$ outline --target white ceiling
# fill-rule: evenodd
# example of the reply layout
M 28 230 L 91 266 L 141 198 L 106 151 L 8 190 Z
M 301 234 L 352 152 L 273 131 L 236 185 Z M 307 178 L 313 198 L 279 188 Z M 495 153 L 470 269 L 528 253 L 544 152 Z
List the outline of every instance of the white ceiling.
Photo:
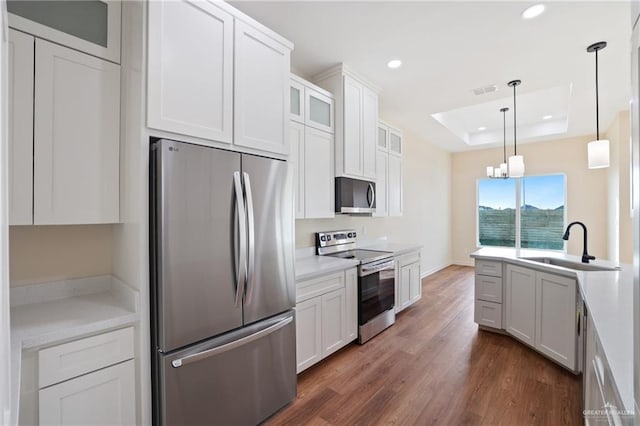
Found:
M 379 99 L 380 117 L 391 124 L 453 152 L 478 148 L 478 140 L 497 146 L 502 144 L 502 105 L 511 108 L 507 115 L 507 143 L 513 143 L 512 114 L 513 91 L 506 83 L 517 78 L 523 81 L 517 88 L 518 142 L 532 142 L 563 137 L 595 134 L 595 56 L 585 51 L 587 46 L 598 41 L 606 41 L 609 45 L 599 53 L 600 121 L 601 133 L 606 130 L 617 112 L 628 108 L 630 89 L 629 41 L 631 33 L 628 1 L 573 1 L 569 2 L 547 1 L 545 13 L 536 19 L 524 21 L 519 14 L 534 2 L 512 1 L 487 2 L 429 1 L 392 2 L 372 1 L 232 1 L 231 4 L 295 43 L 291 69 L 308 78 L 342 61 L 381 88 Z M 455 133 L 443 126 L 431 114 L 457 112 L 460 118 L 451 125 Z M 496 92 L 476 96 L 472 89 L 494 84 L 499 88 Z M 404 66 L 395 70 L 388 69 L 385 63 L 394 58 L 402 59 Z M 487 127 L 486 136 L 477 135 L 479 126 Z M 564 90 L 565 99 L 548 96 Z M 554 118 L 543 123 L 541 115 L 552 114 Z M 536 128 L 548 129 L 547 136 L 540 136 Z M 475 144 L 465 143 L 464 132 L 469 140 L 476 140 Z

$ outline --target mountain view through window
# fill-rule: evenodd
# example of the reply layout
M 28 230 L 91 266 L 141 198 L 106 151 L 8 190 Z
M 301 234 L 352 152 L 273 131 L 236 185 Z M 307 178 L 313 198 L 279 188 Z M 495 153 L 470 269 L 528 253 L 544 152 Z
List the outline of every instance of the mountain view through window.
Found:
M 562 238 L 565 222 L 565 175 L 547 175 L 543 176 L 529 176 L 519 179 L 484 179 L 478 182 L 478 235 L 480 246 L 497 246 L 561 250 L 565 247 Z M 516 230 L 519 226 L 520 238 L 518 242 Z M 517 210 L 516 205 L 520 206 Z

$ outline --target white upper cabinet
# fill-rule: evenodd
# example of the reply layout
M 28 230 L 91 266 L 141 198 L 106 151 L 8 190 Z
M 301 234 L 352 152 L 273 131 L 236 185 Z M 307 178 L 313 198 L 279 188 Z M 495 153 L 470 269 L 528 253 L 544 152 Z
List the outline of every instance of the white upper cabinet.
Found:
M 305 192 L 305 169 L 304 165 L 305 157 L 305 126 L 300 123 L 292 121 L 290 124 L 290 152 L 288 162 L 292 170 L 291 173 L 293 177 L 294 187 L 294 192 L 295 214 L 296 219 L 305 218 L 305 212 L 304 196 Z
M 402 216 L 403 212 L 403 179 L 402 172 L 403 160 L 401 155 L 402 139 L 402 134 L 400 130 L 391 127 L 381 121 L 377 125 L 376 181 L 376 212 L 373 216 Z
M 290 108 L 290 87 L 289 82 L 290 54 L 291 48 L 282 44 L 266 34 L 236 19 L 235 26 L 234 136 L 234 144 L 241 146 L 282 154 L 289 154 L 288 135 L 288 120 Z
M 378 150 L 383 150 L 381 151 L 387 152 L 388 148 L 388 139 L 389 131 L 388 127 L 382 124 L 378 124 L 378 129 L 377 144 Z
M 9 101 L 10 105 L 9 158 L 10 225 L 115 223 L 119 221 L 119 163 L 120 69 L 119 65 L 18 32 L 11 29 L 9 59 Z
M 388 190 L 387 194 L 388 200 L 388 210 L 389 216 L 402 216 L 403 212 L 403 195 L 402 158 L 390 154 L 388 157 L 388 182 L 387 186 Z
M 233 16 L 210 3 L 183 1 L 155 1 L 149 3 L 148 105 L 148 127 L 226 143 L 232 143 L 233 105 Z
M 95 0 L 93 1 L 15 1 L 7 2 L 7 9 L 9 13 L 9 26 L 36 36 L 116 63 L 120 63 L 121 25 L 121 0 Z
M 401 132 L 393 128 L 389 128 L 389 144 L 388 149 L 390 153 L 398 155 L 402 155 L 403 151 L 403 138 Z
M 377 91 L 365 80 L 342 64 L 315 77 L 316 84 L 334 94 L 335 102 L 335 124 L 336 146 L 335 170 L 336 176 L 342 176 L 372 180 L 376 181 L 376 157 L 378 126 L 378 106 Z
M 304 84 L 297 79 L 292 75 L 290 83 L 290 120 L 298 122 L 304 124 L 305 122 L 305 89 Z
M 377 94 L 365 86 L 363 91 L 362 106 L 363 113 L 362 126 L 362 155 L 363 177 L 375 180 L 376 176 L 376 151 L 378 127 L 378 99 Z
M 33 99 L 34 37 L 10 29 L 8 48 L 8 121 L 9 183 L 9 225 L 28 225 L 33 223 Z
M 334 145 L 334 135 L 308 127 L 305 129 L 304 158 L 304 190 L 305 218 L 333 218 L 335 215 L 334 206 L 335 200 L 334 193 L 335 189 L 333 171 Z
M 290 90 L 291 101 L 290 108 L 290 146 L 289 162 L 293 168 L 296 215 L 296 219 L 307 218 L 331 218 L 335 216 L 334 207 L 334 136 L 332 132 L 334 120 L 333 109 L 334 102 L 331 93 L 324 90 L 291 73 Z
M 388 178 L 389 174 L 388 165 L 388 153 L 382 150 L 377 150 L 376 157 L 376 171 L 377 175 L 376 182 L 376 210 L 373 216 L 388 216 Z
M 285 155 L 289 152 L 289 126 L 291 89 L 289 84 L 290 52 L 293 47 L 290 43 L 224 2 L 211 2 L 199 0 L 149 1 L 147 116 L 147 124 L 150 128 L 203 139 L 199 143 L 213 145 L 225 144 Z
M 344 102 L 343 111 L 344 115 L 343 128 L 343 149 L 341 153 L 342 161 L 336 160 L 336 164 L 342 163 L 342 170 L 344 174 L 359 177 L 363 177 L 362 134 L 363 125 L 362 122 L 362 103 L 364 87 L 351 78 L 344 76 Z
M 120 69 L 117 65 L 37 38 L 35 53 L 34 130 L 34 191 L 33 196 L 34 224 L 77 224 L 110 223 L 119 221 L 119 161 Z
M 334 105 L 333 98 L 328 94 L 324 94 L 307 86 L 305 89 L 305 110 L 306 112 L 305 125 L 316 128 L 330 133 L 334 133 Z

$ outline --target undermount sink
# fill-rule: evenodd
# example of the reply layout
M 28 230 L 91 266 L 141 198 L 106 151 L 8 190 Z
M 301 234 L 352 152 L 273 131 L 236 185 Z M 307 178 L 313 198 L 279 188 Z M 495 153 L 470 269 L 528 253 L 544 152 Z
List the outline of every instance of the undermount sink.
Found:
M 575 270 L 586 271 L 615 271 L 619 270 L 619 267 L 613 267 L 597 265 L 586 263 L 576 262 L 564 259 L 555 258 L 551 257 L 523 257 L 519 259 L 526 260 L 571 269 Z

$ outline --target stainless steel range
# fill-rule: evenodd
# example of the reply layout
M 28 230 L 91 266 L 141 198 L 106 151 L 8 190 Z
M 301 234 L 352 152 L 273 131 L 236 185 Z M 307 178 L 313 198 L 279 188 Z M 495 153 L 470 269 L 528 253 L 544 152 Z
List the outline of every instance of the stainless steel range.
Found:
M 358 273 L 358 320 L 359 326 L 358 343 L 362 344 L 393 324 L 395 320 L 394 304 L 395 300 L 395 264 L 392 253 L 382 251 L 361 249 L 356 249 L 357 234 L 355 230 L 346 230 L 342 231 L 332 231 L 316 233 L 316 242 L 317 254 L 359 260 Z

